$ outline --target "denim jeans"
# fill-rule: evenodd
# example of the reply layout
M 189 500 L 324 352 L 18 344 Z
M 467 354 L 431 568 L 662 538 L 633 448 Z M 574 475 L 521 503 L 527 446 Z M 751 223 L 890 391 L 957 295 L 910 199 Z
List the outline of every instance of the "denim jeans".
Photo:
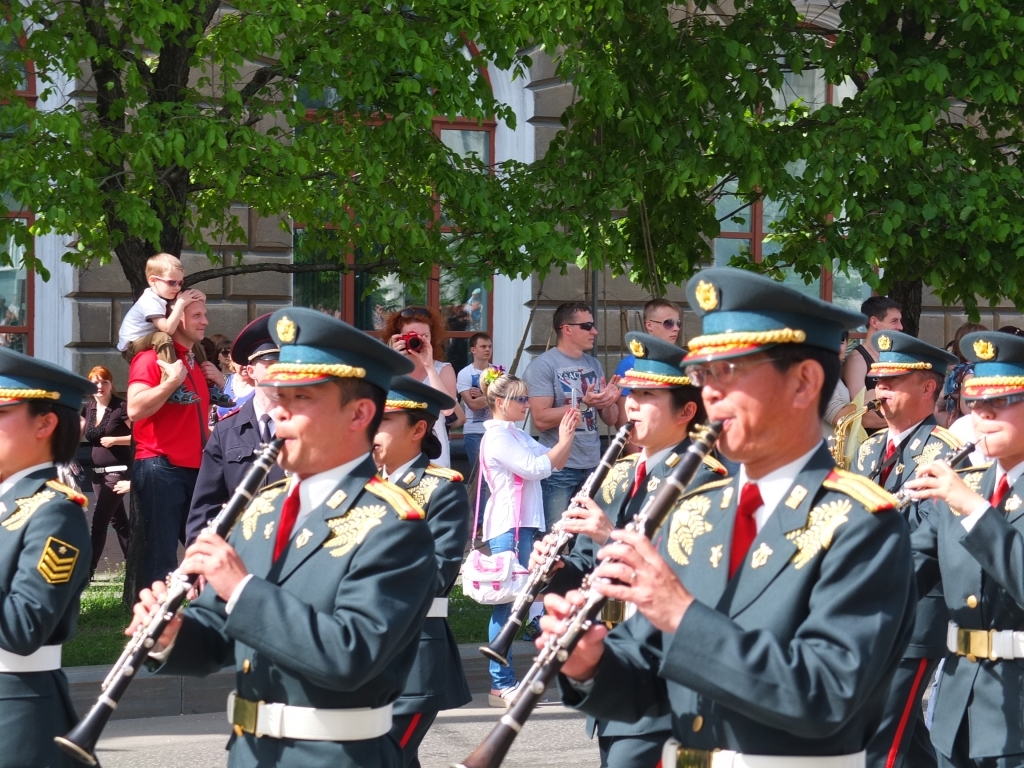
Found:
M 493 689 L 500 690 L 514 686 L 517 680 L 512 664 L 512 654 L 511 649 L 508 655 L 509 666 L 505 667 L 494 661 L 489 661 L 489 669 Z M 518 561 L 524 568 L 528 568 L 530 555 L 534 540 L 538 532 L 537 528 L 519 528 Z M 511 614 L 512 602 L 493 606 L 489 627 L 488 639 L 492 642 Z M 486 541 L 492 555 L 515 549 L 515 532 L 511 530 Z
M 173 466 L 165 457 L 135 459 L 132 471 L 132 484 L 141 509 L 133 510 L 133 514 L 141 514 L 145 529 L 145 561 L 143 569 L 144 584 L 149 585 L 155 581 L 161 581 L 177 567 L 177 543 L 185 541 L 185 525 L 199 470 Z
M 559 521 L 563 513 L 568 507 L 571 500 L 580 489 L 591 473 L 592 469 L 583 469 L 566 468 L 554 472 L 547 478 L 541 481 L 543 505 L 545 514 L 546 530 L 550 531 L 555 523 Z
M 463 434 L 463 442 L 467 456 L 470 473 L 468 480 L 472 482 L 469 490 L 471 509 L 476 509 L 476 490 L 478 486 L 478 475 L 483 471 L 479 464 L 479 454 L 483 433 L 476 434 Z M 481 516 L 486 507 L 490 492 L 485 477 L 479 483 L 480 493 L 479 508 Z

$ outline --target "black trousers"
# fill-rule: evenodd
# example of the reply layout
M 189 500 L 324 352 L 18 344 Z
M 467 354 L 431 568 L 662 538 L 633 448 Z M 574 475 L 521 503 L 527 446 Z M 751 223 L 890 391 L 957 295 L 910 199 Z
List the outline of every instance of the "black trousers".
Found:
M 995 757 L 989 757 L 974 759 L 970 758 L 970 746 L 969 717 L 965 714 L 953 744 L 953 754 L 948 758 L 940 753 L 936 754 L 940 768 L 1024 768 L 1024 754 L 1018 754 Z
M 393 716 L 393 724 L 390 734 L 399 745 L 402 751 L 402 757 L 404 768 L 420 768 L 420 763 L 418 757 L 418 750 L 427 733 L 437 716 L 437 711 L 397 715 Z
M 894 676 L 881 724 L 867 748 L 867 768 L 933 768 L 937 764 L 929 733 L 924 723 L 922 708 L 922 696 L 929 686 L 939 659 L 907 659 L 901 661 Z
M 113 489 L 114 485 L 122 479 L 129 479 L 128 472 L 124 473 L 110 473 L 102 476 L 94 475 L 93 488 L 96 499 L 93 511 L 91 530 L 92 557 L 90 575 L 95 572 L 101 560 L 107 537 L 109 526 L 113 526 L 123 555 L 127 555 L 129 522 L 125 504 L 128 494 L 116 494 Z

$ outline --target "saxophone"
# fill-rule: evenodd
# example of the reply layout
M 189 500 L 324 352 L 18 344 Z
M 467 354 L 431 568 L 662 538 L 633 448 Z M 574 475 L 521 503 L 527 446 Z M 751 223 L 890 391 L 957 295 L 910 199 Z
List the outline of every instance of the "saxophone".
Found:
M 850 462 L 846 458 L 846 444 L 850 430 L 857 419 L 870 411 L 877 411 L 883 403 L 880 399 L 874 399 L 852 413 L 838 420 L 835 426 L 835 433 L 834 442 L 829 449 L 837 466 L 842 469 L 849 469 Z

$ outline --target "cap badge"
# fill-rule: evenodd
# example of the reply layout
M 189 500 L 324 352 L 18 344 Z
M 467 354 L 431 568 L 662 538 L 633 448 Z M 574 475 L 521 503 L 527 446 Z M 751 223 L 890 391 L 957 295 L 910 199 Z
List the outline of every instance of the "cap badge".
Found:
M 695 297 L 699 307 L 705 312 L 713 310 L 719 305 L 717 290 L 713 284 L 705 281 L 701 279 L 696 287 L 695 292 Z
M 628 345 L 631 353 L 638 358 L 642 358 L 646 355 L 646 350 L 643 344 L 638 339 L 631 339 Z
M 996 348 L 991 342 L 983 339 L 977 339 L 973 345 L 973 352 L 982 360 L 990 360 L 994 358 L 996 354 Z
M 891 338 L 885 335 L 883 335 L 878 337 L 876 344 L 880 351 L 887 351 L 891 350 L 892 346 L 892 342 Z
M 286 316 L 282 316 L 278 321 L 276 325 L 276 332 L 281 342 L 286 343 L 290 343 L 295 340 L 297 328 L 294 322 Z

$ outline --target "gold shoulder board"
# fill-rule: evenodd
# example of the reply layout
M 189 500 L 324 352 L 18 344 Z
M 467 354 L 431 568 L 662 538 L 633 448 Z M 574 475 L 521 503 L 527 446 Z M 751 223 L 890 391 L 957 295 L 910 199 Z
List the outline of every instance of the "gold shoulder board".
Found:
M 870 513 L 875 513 L 894 509 L 898 503 L 895 497 L 867 478 L 848 471 L 835 468 L 823 482 L 824 487 L 841 492 L 860 502 Z
M 66 495 L 68 499 L 87 509 L 88 503 L 87 497 L 74 489 L 55 480 L 50 480 L 46 482 L 46 486 L 52 489 L 60 492 Z
M 706 456 L 702 459 L 702 463 L 718 475 L 726 476 L 728 472 L 725 466 L 721 464 L 718 460 L 710 456 Z
M 931 435 L 937 438 L 953 449 L 958 449 L 964 444 L 954 435 L 946 429 L 937 425 L 932 430 Z
M 698 493 L 718 488 L 731 483 L 734 478 L 722 478 L 722 479 L 711 481 L 691 490 L 687 490 L 682 498 L 688 497 Z
M 981 465 L 968 465 L 955 469 L 954 471 L 959 474 L 963 474 L 975 472 L 983 472 L 992 466 L 993 462 L 989 462 Z
M 398 516 L 404 520 L 425 520 L 425 514 L 422 508 L 418 505 L 410 494 L 389 482 L 373 477 L 364 487 L 369 492 L 391 505 Z
M 427 474 L 445 479 L 454 482 L 463 482 L 464 478 L 462 474 L 455 470 L 430 463 L 425 471 Z

